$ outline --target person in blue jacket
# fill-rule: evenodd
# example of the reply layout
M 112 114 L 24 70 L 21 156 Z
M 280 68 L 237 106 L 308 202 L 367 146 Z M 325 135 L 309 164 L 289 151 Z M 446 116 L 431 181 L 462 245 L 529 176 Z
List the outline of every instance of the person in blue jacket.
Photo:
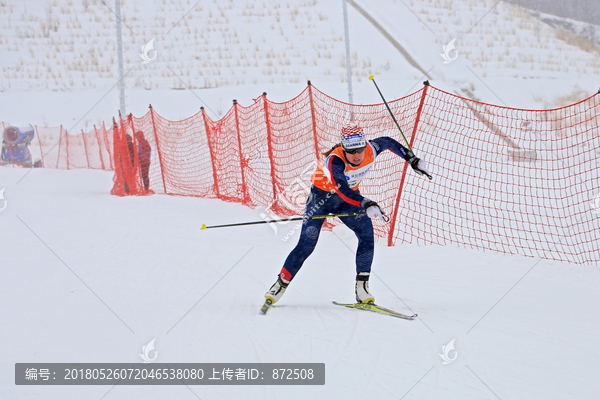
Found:
M 356 254 L 356 280 L 355 289 L 356 301 L 360 303 L 374 303 L 374 299 L 369 290 L 369 280 L 374 251 L 374 234 L 371 219 L 376 218 L 383 221 L 385 212 L 376 202 L 361 195 L 359 191 L 359 184 L 367 175 L 369 170 L 374 164 L 378 155 L 387 150 L 391 151 L 408 162 L 417 174 L 431 176 L 424 161 L 415 156 L 413 152 L 390 137 L 381 137 L 371 140 L 367 140 L 363 129 L 354 123 L 341 129 L 341 141 L 327 152 L 323 153 L 326 158 L 324 165 L 318 167 L 311 179 L 312 183 L 311 191 L 306 204 L 305 216 L 332 214 L 345 214 L 365 212 L 369 218 L 364 218 L 364 214 L 353 216 L 340 217 L 341 221 L 355 233 L 358 239 L 358 248 Z M 317 243 L 324 218 L 304 220 L 298 244 L 287 257 L 276 281 L 265 295 L 266 299 L 275 304 L 281 298 L 289 284 L 300 269 L 304 262 L 313 251 Z

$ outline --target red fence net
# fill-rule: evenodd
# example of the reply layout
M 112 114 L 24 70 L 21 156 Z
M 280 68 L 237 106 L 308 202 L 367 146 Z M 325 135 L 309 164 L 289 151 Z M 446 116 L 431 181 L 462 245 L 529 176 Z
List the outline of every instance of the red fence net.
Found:
M 35 166 L 53 169 L 78 169 L 82 168 L 89 169 L 114 170 L 113 159 L 113 129 L 107 129 L 103 123 L 101 127 L 94 127 L 90 132 L 73 133 L 68 131 L 63 127 L 47 127 L 31 126 L 34 132 L 33 138 L 27 147 L 31 155 L 31 159 Z M 13 161 L 10 157 L 2 164 L 12 166 L 22 165 L 17 161 Z M 3 132 L 9 125 L 0 122 Z
M 376 165 L 361 185 L 361 193 L 380 203 L 392 218 L 388 224 L 375 222 L 376 235 L 389 243 L 455 244 L 467 247 L 584 264 L 596 264 L 600 259 L 600 247 L 595 244 L 600 231 L 600 194 L 598 190 L 600 142 L 599 128 L 600 94 L 564 108 L 538 111 L 513 109 L 472 101 L 426 85 L 420 91 L 389 103 L 406 137 L 417 155 L 428 161 L 434 179 L 430 181 L 412 172 L 405 162 L 389 151 L 381 154 Z M 368 137 L 390 136 L 403 143 L 403 139 L 384 105 L 351 105 L 331 98 L 310 85 L 299 96 L 285 103 L 273 103 L 263 95 L 247 108 L 236 103 L 222 119 L 213 122 L 203 111 L 183 121 L 167 121 L 153 110 L 141 118 L 130 117 L 115 125 L 114 160 L 116 167 L 114 194 L 125 195 L 124 182 L 133 194 L 149 193 L 144 187 L 138 156 L 129 150 L 124 137 L 130 134 L 137 149 L 136 131 L 142 131 L 152 150 L 149 170 L 150 192 L 216 198 L 256 207 L 261 206 L 277 216 L 302 215 L 312 172 L 325 158 L 319 154 L 338 142 L 340 128 L 352 121 L 364 127 Z M 130 157 L 132 167 L 119 168 L 123 159 Z

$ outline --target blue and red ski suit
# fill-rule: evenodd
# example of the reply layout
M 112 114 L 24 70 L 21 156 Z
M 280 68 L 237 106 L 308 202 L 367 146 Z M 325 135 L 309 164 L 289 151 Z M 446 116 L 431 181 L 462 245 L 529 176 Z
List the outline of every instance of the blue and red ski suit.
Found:
M 365 156 L 363 162 L 359 165 L 353 165 L 348 161 L 342 148 L 338 147 L 326 158 L 325 163 L 316 170 L 311 179 L 313 184 L 306 205 L 305 216 L 354 213 L 364 211 L 361 202 L 366 198 L 359 193 L 359 183 L 367 174 L 379 154 L 388 149 L 408 161 L 408 149 L 390 137 L 381 137 L 369 141 L 365 150 Z M 303 221 L 299 241 L 297 245 L 288 256 L 280 273 L 280 277 L 287 281 L 291 281 L 300 269 L 304 262 L 313 251 L 316 246 L 325 218 L 309 219 Z M 372 223 L 370 218 L 363 214 L 355 216 L 340 217 L 341 221 L 355 233 L 358 239 L 358 247 L 356 255 L 356 272 L 370 272 L 374 253 L 374 235 Z

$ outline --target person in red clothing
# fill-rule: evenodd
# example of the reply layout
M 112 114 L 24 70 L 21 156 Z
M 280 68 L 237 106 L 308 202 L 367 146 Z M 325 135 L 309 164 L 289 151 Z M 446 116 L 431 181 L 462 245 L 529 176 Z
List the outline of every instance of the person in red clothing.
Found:
M 125 139 L 126 149 L 121 147 L 119 155 L 120 159 L 123 176 L 124 191 L 127 196 L 134 189 L 130 188 L 135 175 L 134 168 L 134 164 L 135 160 L 133 138 L 128 134 L 124 134 Z
M 415 156 L 413 152 L 390 137 L 381 137 L 368 141 L 363 129 L 354 123 L 341 129 L 341 141 L 327 152 L 322 154 L 326 156 L 325 163 L 316 170 L 311 179 L 313 184 L 306 205 L 305 216 L 332 214 L 366 213 L 369 218 L 364 218 L 364 214 L 353 216 L 340 217 L 341 221 L 355 233 L 358 239 L 358 247 L 356 255 L 356 280 L 355 289 L 356 301 L 362 303 L 374 303 L 374 297 L 370 293 L 368 284 L 374 252 L 374 234 L 371 219 L 376 218 L 383 221 L 385 212 L 376 202 L 359 194 L 359 184 L 373 166 L 378 155 L 388 149 L 408 162 L 417 174 L 430 176 L 425 162 Z M 287 257 L 276 281 L 264 296 L 274 304 L 281 298 L 289 284 L 300 269 L 307 258 L 314 250 L 325 219 L 304 219 L 298 244 Z
M 148 142 L 144 136 L 143 131 L 137 131 L 135 135 L 140 166 L 141 177 L 145 191 L 149 191 L 149 170 L 151 159 L 151 148 Z

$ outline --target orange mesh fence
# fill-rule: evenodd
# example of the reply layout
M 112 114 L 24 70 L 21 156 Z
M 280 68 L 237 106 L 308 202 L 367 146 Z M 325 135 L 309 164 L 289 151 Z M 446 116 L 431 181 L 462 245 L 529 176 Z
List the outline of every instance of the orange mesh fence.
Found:
M 404 242 L 447 244 L 455 243 L 469 247 L 578 263 L 597 263 L 600 259 L 600 247 L 595 245 L 599 232 L 599 220 L 593 208 L 594 196 L 598 197 L 598 156 L 600 152 L 599 124 L 600 98 L 598 94 L 576 104 L 561 109 L 537 111 L 506 108 L 468 100 L 431 87 L 426 96 L 414 144 L 416 151 L 431 161 L 434 178 L 432 184 L 423 184 L 414 174 L 408 174 L 400 202 L 398 220 L 410 222 L 398 227 L 393 236 Z
M 320 152 L 328 150 L 339 141 L 339 132 L 341 127 L 353 121 L 365 129 L 368 139 L 372 139 L 382 136 L 389 136 L 406 146 L 405 142 L 390 116 L 384 104 L 370 105 L 354 105 L 343 103 L 324 94 L 312 87 L 313 100 Z M 361 182 L 360 190 L 363 195 L 377 201 L 388 214 L 392 212 L 398 196 L 400 182 L 405 169 L 405 162 L 394 154 L 388 151 L 378 156 L 376 165 L 369 171 L 369 175 Z M 388 103 L 406 137 L 410 141 L 416 113 L 422 96 L 420 91 L 406 97 Z M 373 221 L 376 236 L 387 238 L 390 245 L 394 242 L 392 238 L 395 225 L 395 220 L 390 223 L 383 223 L 379 221 Z M 322 162 L 324 157 L 319 154 Z M 421 153 L 415 149 L 417 155 Z
M 381 204 L 392 218 L 388 224 L 374 222 L 376 235 L 389 243 L 454 244 L 466 247 L 579 263 L 596 264 L 600 259 L 600 248 L 594 242 L 599 233 L 600 195 L 598 191 L 600 140 L 598 130 L 599 94 L 562 109 L 537 111 L 512 109 L 473 101 L 427 86 L 417 92 L 389 103 L 407 139 L 417 155 L 428 161 L 434 179 L 430 181 L 414 173 L 405 162 L 390 152 L 384 152 L 361 185 L 361 193 Z M 265 209 L 264 219 L 303 214 L 312 172 L 325 158 L 320 154 L 338 142 L 340 127 L 356 121 L 371 139 L 381 136 L 389 136 L 406 145 L 384 105 L 352 105 L 333 99 L 310 85 L 298 97 L 284 103 L 273 103 L 263 95 L 247 108 L 235 103 L 223 118 L 214 122 L 203 111 L 183 121 L 167 121 L 153 110 L 141 118 L 130 117 L 114 126 L 115 195 L 159 193 L 216 198 Z M 133 149 L 139 148 L 136 131 L 142 131 L 151 149 L 148 190 L 143 185 L 143 173 L 137 152 L 129 150 L 126 135 L 132 136 Z
M 81 168 L 90 169 L 114 170 L 112 150 L 113 135 L 102 123 L 102 127 L 94 127 L 92 131 L 72 134 L 62 127 L 46 127 L 32 126 L 34 133 L 34 137 L 27 147 L 31 155 L 32 163 L 36 163 L 35 167 L 41 167 L 55 169 L 77 169 Z M 13 163 L 8 160 L 7 165 L 19 165 L 17 162 Z M 2 123 L 2 132 L 9 125 Z
M 236 112 L 240 107 L 233 107 L 229 111 L 222 119 L 216 122 L 212 121 L 204 112 L 202 113 L 206 128 L 207 142 L 207 147 L 210 146 L 211 160 L 215 171 L 213 179 L 216 179 L 214 183 L 214 189 L 220 199 L 229 201 L 240 202 L 247 205 L 251 205 L 245 180 L 246 178 L 246 172 L 250 155 L 242 153 L 239 129 L 239 123 L 236 122 Z

